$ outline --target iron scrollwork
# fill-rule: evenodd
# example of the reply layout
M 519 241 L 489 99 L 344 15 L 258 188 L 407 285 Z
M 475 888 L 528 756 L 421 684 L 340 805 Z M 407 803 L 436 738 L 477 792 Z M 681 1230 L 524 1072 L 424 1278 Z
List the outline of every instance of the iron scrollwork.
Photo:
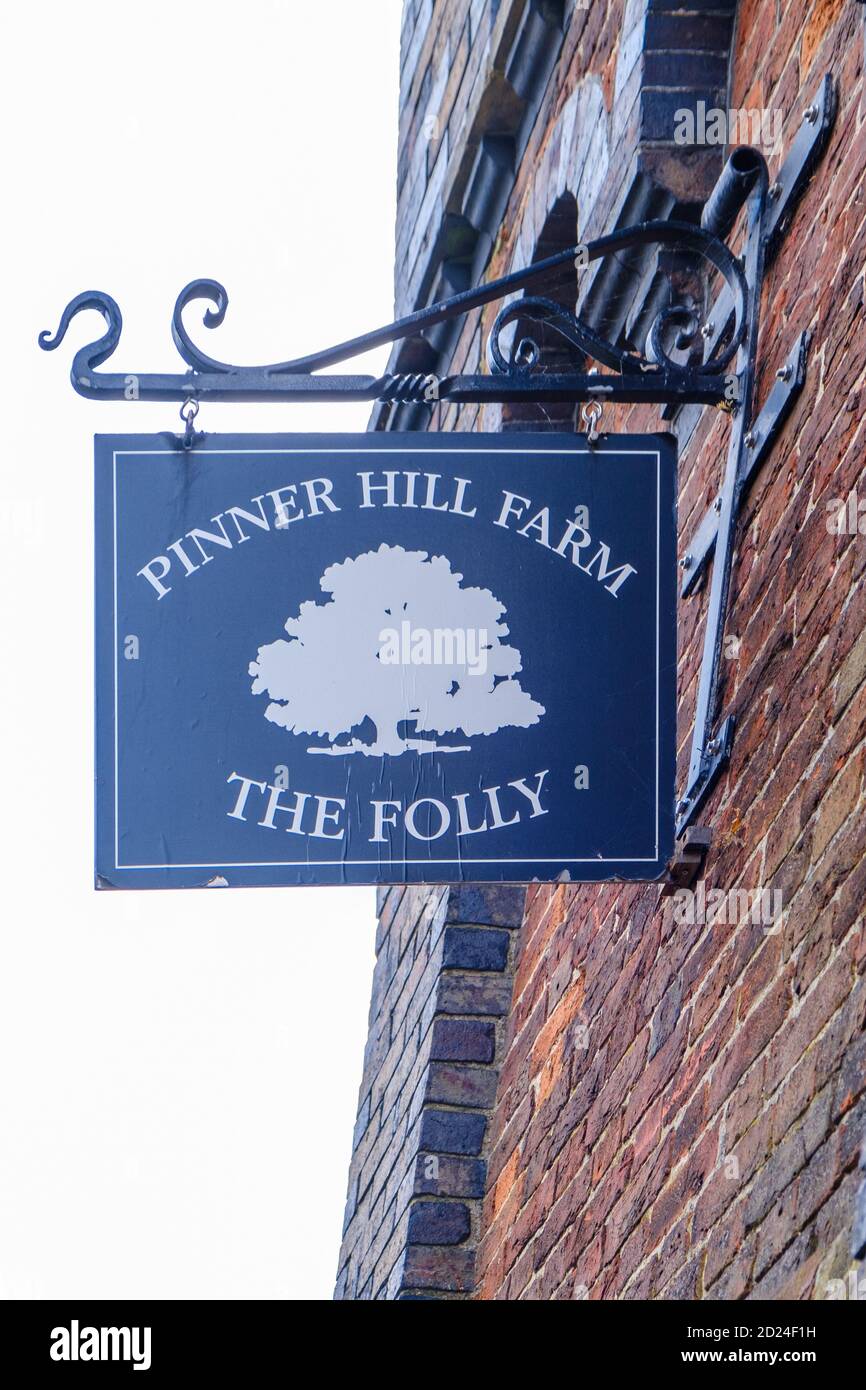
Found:
M 66 305 L 56 332 L 39 334 L 39 345 L 50 352 L 61 345 L 73 319 L 84 310 L 97 309 L 107 323 L 105 335 L 76 351 L 70 374 L 76 392 L 92 399 L 275 401 L 314 400 L 384 400 L 488 402 L 608 399 L 635 402 L 729 404 L 731 400 L 729 368 L 743 342 L 749 316 L 749 288 L 740 263 L 721 239 L 695 224 L 658 220 L 627 228 L 567 250 L 415 312 L 382 327 L 306 356 L 261 366 L 236 366 L 207 355 L 193 341 L 183 321 L 184 309 L 198 301 L 209 302 L 202 321 L 211 330 L 223 323 L 228 305 L 227 290 L 215 279 L 198 279 L 185 286 L 176 300 L 172 318 L 172 338 L 189 371 L 172 374 L 101 372 L 97 370 L 117 349 L 123 327 L 120 309 L 110 294 L 84 291 Z M 668 345 L 672 332 L 676 351 L 689 350 L 699 330 L 696 314 L 676 304 L 659 311 L 649 331 L 645 355 L 609 341 L 584 320 L 550 298 L 526 293 L 502 307 L 488 336 L 488 373 L 435 378 L 425 373 L 373 376 L 323 374 L 323 370 L 382 345 L 419 335 L 443 321 L 535 287 L 551 288 L 573 274 L 575 266 L 650 244 L 683 250 L 701 258 L 723 277 L 733 305 L 733 326 L 723 345 L 716 343 L 705 361 L 691 352 L 684 363 L 672 357 Z M 505 330 L 516 321 L 541 324 L 568 344 L 567 368 L 546 369 L 536 344 L 524 337 L 509 353 L 504 346 Z M 586 370 L 587 358 L 599 365 Z

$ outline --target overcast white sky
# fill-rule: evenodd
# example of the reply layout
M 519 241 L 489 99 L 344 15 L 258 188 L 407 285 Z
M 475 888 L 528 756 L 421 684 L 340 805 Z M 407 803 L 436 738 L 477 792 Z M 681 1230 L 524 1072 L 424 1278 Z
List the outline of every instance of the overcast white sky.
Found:
M 177 405 L 88 403 L 74 394 L 67 377 L 74 350 L 103 331 L 98 315 L 82 316 L 52 357 L 37 350 L 37 331 L 55 327 L 64 303 L 83 289 L 105 289 L 121 304 L 125 330 L 109 370 L 183 370 L 169 336 L 176 292 L 193 277 L 213 276 L 230 291 L 226 323 L 211 334 L 190 314 L 196 339 L 222 361 L 282 360 L 365 330 L 391 318 L 400 1 L 148 0 L 148 4 L 48 2 L 7 12 L 2 100 L 7 168 L 4 200 L 2 561 L 4 576 L 2 963 L 0 977 L 0 1296 L 8 1298 L 328 1298 L 333 1288 L 373 961 L 374 890 L 336 889 L 96 893 L 92 887 L 92 434 L 177 429 Z M 364 429 L 367 407 L 204 405 L 198 423 L 206 430 Z M 349 370 L 381 371 L 382 352 Z

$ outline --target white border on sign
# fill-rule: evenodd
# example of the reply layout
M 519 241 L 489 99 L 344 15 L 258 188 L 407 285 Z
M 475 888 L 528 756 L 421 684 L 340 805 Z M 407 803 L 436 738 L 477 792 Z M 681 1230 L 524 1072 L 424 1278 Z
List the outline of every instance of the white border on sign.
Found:
M 310 860 L 220 861 L 213 863 L 123 864 L 119 863 L 119 782 L 118 761 L 119 665 L 117 503 L 117 457 L 163 457 L 175 451 L 162 449 L 112 451 L 114 600 L 114 865 L 116 870 L 147 870 L 296 867 L 301 868 L 360 866 L 397 867 L 411 865 L 511 864 L 654 863 L 658 861 L 659 819 L 658 808 L 660 773 L 659 762 L 660 692 L 659 648 L 660 626 L 660 482 L 661 454 L 658 450 L 615 450 L 621 456 L 654 457 L 656 461 L 656 547 L 655 718 L 655 853 L 653 857 L 589 856 L 579 858 L 563 856 L 534 856 L 530 859 L 509 857 L 388 859 L 376 858 L 360 859 Z M 355 448 L 251 449 L 196 449 L 196 458 L 206 454 L 240 456 L 246 455 L 383 454 L 393 457 L 395 453 L 483 455 L 488 454 L 592 455 L 593 451 L 587 447 L 569 449 L 421 447 L 406 446 L 400 449 Z

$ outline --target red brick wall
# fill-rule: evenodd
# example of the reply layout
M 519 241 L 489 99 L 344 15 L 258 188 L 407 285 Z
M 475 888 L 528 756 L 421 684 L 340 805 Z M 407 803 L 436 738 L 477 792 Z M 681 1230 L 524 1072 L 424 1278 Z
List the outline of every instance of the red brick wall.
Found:
M 858 488 L 863 501 L 866 203 L 864 192 L 863 9 L 849 0 L 746 0 L 739 7 L 732 71 L 731 104 L 782 109 L 784 150 L 800 122 L 807 97 L 827 70 L 838 80 L 839 110 L 832 140 L 769 276 L 764 305 L 759 402 L 799 331 L 814 332 L 806 388 L 748 499 L 740 525 L 727 632 L 740 637 L 739 659 L 724 663 L 723 707 L 738 717 L 731 769 L 699 818 L 715 832 L 706 868 L 705 888 L 779 888 L 785 908 L 776 932 L 752 925 L 680 926 L 658 889 L 538 887 L 529 890 L 504 1061 L 492 1124 L 484 1228 L 476 1271 L 480 1298 L 794 1298 L 826 1296 L 827 1283 L 849 1270 L 858 1147 L 866 1129 L 866 802 L 863 779 L 866 714 L 866 535 L 827 533 L 827 502 Z M 707 410 L 681 461 L 680 524 L 683 544 L 716 492 L 729 425 Z M 680 781 L 685 771 L 705 609 L 700 594 L 682 604 L 680 627 Z M 647 412 L 634 411 L 620 427 L 656 428 Z M 579 51 L 562 89 L 580 77 Z M 493 271 L 508 261 L 504 245 Z
M 429 1036 L 422 1029 L 398 1041 L 394 1054 L 414 1089 L 393 1102 L 383 1038 L 420 978 L 446 1020 L 453 1007 L 438 975 L 449 967 L 414 921 L 436 921 L 437 893 L 412 898 L 412 953 L 395 971 L 381 947 L 338 1296 L 407 1297 L 406 1260 L 425 1270 L 427 1296 L 498 1298 L 820 1298 L 848 1272 L 858 1186 L 857 1151 L 866 1130 L 866 824 L 863 777 L 866 712 L 866 535 L 828 530 L 828 502 L 859 490 L 866 532 L 866 479 L 862 479 L 866 220 L 863 38 L 865 6 L 850 0 L 590 0 L 586 8 L 568 0 L 407 0 L 404 15 L 396 282 L 401 313 L 449 290 L 449 275 L 499 275 L 533 259 L 552 210 L 566 194 L 577 200 L 576 240 L 608 231 L 648 189 L 656 217 L 693 200 L 696 215 L 721 166 L 721 151 L 673 149 L 668 130 L 674 105 L 714 93 L 732 34 L 729 105 L 782 113 L 781 149 L 767 153 L 772 178 L 824 73 L 834 76 L 840 105 L 831 141 L 769 273 L 763 307 L 758 405 L 801 331 L 813 333 L 806 387 L 746 500 L 739 524 L 726 632 L 733 642 L 722 672 L 721 708 L 738 718 L 732 764 L 699 817 L 713 832 L 702 888 L 780 892 L 783 910 L 772 931 L 740 911 L 732 924 L 689 924 L 658 888 L 533 886 L 506 972 L 515 971 L 511 1010 L 496 1029 L 497 1086 L 473 1107 L 488 1120 L 478 1158 L 487 1188 L 470 1228 L 435 1271 L 435 1232 L 408 1236 L 409 1207 L 438 1195 L 403 1178 L 397 1208 L 386 1208 L 397 1175 L 413 1172 L 420 1144 L 399 1139 L 407 1102 L 414 1120 L 429 1101 Z M 681 412 L 680 511 L 681 551 L 719 487 L 731 422 L 708 408 Z M 679 785 L 684 782 L 706 611 L 705 592 L 680 608 Z M 401 370 L 478 371 L 497 304 L 468 318 L 433 367 L 417 342 L 394 353 Z M 477 172 L 486 134 L 512 140 L 516 169 L 492 228 L 476 215 Z M 408 418 L 385 406 L 374 415 L 375 428 L 497 429 L 508 423 L 500 408 L 442 406 Z M 530 95 L 514 51 L 545 23 L 542 73 Z M 656 410 L 608 412 L 603 429 L 665 429 Z M 364 1106 L 384 1097 L 375 1128 Z

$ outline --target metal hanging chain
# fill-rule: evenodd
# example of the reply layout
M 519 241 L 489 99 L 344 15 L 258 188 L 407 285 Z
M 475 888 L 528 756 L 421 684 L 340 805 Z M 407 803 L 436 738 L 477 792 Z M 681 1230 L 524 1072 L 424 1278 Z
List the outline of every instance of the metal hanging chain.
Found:
M 190 449 L 204 436 L 199 432 L 194 429 L 194 422 L 199 412 L 200 406 L 198 401 L 190 396 L 180 407 L 179 416 L 186 426 L 181 446 L 186 450 Z
M 593 400 L 584 404 L 581 409 L 581 420 L 586 427 L 587 439 L 590 445 L 595 444 L 600 436 L 600 425 L 603 414 L 603 405 L 598 401 Z

